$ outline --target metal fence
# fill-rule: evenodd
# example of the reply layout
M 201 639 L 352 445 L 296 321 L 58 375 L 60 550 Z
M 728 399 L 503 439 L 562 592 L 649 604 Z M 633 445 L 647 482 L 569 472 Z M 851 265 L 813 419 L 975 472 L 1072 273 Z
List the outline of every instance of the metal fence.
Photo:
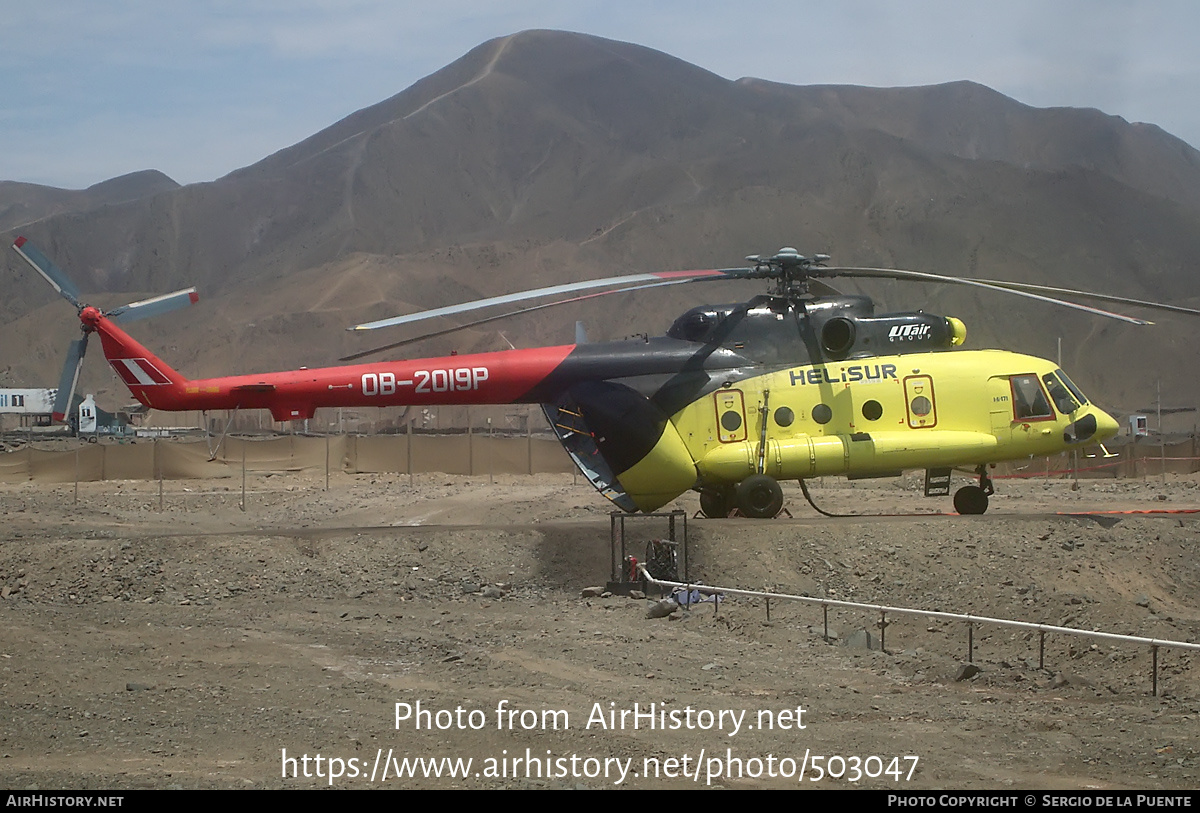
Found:
M 974 630 L 977 625 L 996 625 L 1035 631 L 1039 637 L 1039 668 L 1045 668 L 1045 641 L 1048 634 L 1086 637 L 1149 647 L 1151 655 L 1151 672 L 1152 694 L 1158 695 L 1158 657 L 1160 648 L 1174 648 L 1200 651 L 1200 643 L 1148 638 L 1093 630 L 1088 630 L 1001 618 L 821 598 L 656 579 L 648 572 L 644 563 L 639 563 L 638 569 L 647 583 L 664 588 L 681 588 L 687 597 L 695 590 L 708 595 L 749 597 L 762 600 L 769 621 L 771 601 L 787 601 L 821 606 L 824 620 L 824 638 L 829 639 L 828 612 L 830 608 L 854 609 L 879 614 L 880 648 L 886 650 L 886 629 L 888 625 L 887 615 L 908 615 L 962 622 L 966 630 L 967 663 L 974 661 Z M 714 601 L 714 612 L 719 612 L 720 602 Z
M 199 479 L 238 477 L 243 465 L 250 472 L 300 473 L 315 474 L 333 471 L 348 473 L 439 473 L 469 475 L 573 472 L 575 467 L 555 439 L 530 435 L 521 437 L 468 433 L 451 435 L 313 436 L 287 435 L 282 436 L 228 437 L 221 441 L 156 439 L 117 443 L 87 443 L 72 439 L 43 444 L 32 443 L 0 455 L 0 482 L 27 482 L 59 483 L 110 480 Z

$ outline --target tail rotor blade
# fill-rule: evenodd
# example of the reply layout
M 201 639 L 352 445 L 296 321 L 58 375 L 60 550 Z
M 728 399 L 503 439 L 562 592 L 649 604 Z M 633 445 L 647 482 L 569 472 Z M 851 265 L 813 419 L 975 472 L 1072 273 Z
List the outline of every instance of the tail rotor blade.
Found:
M 78 380 L 87 344 L 87 333 L 81 339 L 71 342 L 63 369 L 53 408 L 52 419 L 57 422 L 63 422 L 72 403 Z
M 128 304 L 108 312 L 107 316 L 115 321 L 125 323 L 170 312 L 196 303 L 199 299 L 196 288 L 192 287 L 167 294 Z
M 27 241 L 23 236 L 19 236 L 13 243 L 13 249 L 48 282 L 57 292 L 78 308 L 82 307 L 80 300 L 80 292 L 64 271 L 57 266 L 39 250 Z

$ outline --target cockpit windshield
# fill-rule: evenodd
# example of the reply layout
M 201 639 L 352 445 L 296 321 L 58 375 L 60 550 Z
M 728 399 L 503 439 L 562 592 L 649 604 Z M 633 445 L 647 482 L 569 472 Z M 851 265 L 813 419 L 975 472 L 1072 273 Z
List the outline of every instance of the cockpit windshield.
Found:
M 1088 400 L 1062 369 L 1056 369 L 1055 374 L 1067 388 L 1078 402 L 1082 405 L 1088 404 Z
M 1045 374 L 1043 378 L 1043 382 L 1059 413 L 1068 417 L 1080 408 L 1080 404 L 1059 378 L 1054 374 Z

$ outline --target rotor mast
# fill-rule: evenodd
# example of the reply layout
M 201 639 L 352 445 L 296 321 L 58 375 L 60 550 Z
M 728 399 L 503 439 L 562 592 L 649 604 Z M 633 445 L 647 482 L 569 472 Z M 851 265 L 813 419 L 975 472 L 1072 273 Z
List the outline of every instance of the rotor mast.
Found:
M 750 255 L 745 258 L 747 262 L 754 263 L 751 278 L 775 279 L 775 286 L 771 293 L 777 296 L 794 299 L 809 295 L 809 283 L 810 279 L 821 274 L 812 273 L 818 269 L 825 268 L 824 263 L 830 259 L 830 254 L 817 254 L 810 256 L 801 255 L 794 247 L 784 247 L 771 257 L 764 258 L 760 255 Z

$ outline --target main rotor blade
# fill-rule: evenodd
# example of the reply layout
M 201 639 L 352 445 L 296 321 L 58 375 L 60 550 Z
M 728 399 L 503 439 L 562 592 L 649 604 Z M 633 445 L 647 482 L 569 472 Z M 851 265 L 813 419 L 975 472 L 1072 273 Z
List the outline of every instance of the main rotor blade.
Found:
M 36 247 L 28 243 L 25 237 L 19 235 L 13 243 L 13 249 L 31 266 L 60 294 L 78 308 L 82 308 L 79 290 L 63 270 L 58 267 Z
M 823 297 L 844 296 L 842 292 L 827 284 L 815 278 L 809 278 L 807 281 L 808 290 L 809 294 L 818 297 Z
M 1005 284 L 997 284 L 987 281 L 945 276 L 929 273 L 898 269 L 859 267 L 828 267 L 819 270 L 831 276 L 846 276 L 920 281 L 964 285 L 1008 293 L 1138 325 L 1148 325 L 1152 322 L 1072 302 L 1035 293 Z M 1023 286 L 1019 282 L 1012 286 Z
M 52 411 L 52 420 L 62 422 L 71 406 L 80 373 L 87 344 L 87 333 L 82 338 L 71 342 L 61 376 Z
M 339 361 L 351 361 L 399 347 L 438 337 L 492 322 L 553 307 L 619 293 L 624 293 L 652 288 L 665 287 L 695 281 L 697 278 L 683 278 L 656 282 L 648 284 L 592 293 L 553 302 L 539 304 L 511 311 L 402 340 L 368 350 L 362 351 L 340 358 Z
M 132 303 L 117 308 L 105 314 L 110 318 L 116 321 L 125 323 L 170 312 L 196 303 L 199 298 L 195 286 L 170 293 Z
M 1090 292 L 1024 283 L 990 280 L 978 280 L 997 287 L 1015 291 L 1037 292 L 1075 297 L 1116 304 L 1124 304 L 1171 312 L 1200 316 L 1200 310 L 1162 303 Z
M 660 283 L 667 280 L 682 282 L 704 279 L 737 279 L 748 275 L 754 270 L 748 268 L 720 269 L 634 274 L 546 287 L 523 292 L 498 296 L 357 325 L 348 329 L 353 331 L 370 330 L 388 327 L 500 305 L 509 304 L 537 298 L 603 287 L 617 287 L 621 290 L 627 290 L 638 283 Z

